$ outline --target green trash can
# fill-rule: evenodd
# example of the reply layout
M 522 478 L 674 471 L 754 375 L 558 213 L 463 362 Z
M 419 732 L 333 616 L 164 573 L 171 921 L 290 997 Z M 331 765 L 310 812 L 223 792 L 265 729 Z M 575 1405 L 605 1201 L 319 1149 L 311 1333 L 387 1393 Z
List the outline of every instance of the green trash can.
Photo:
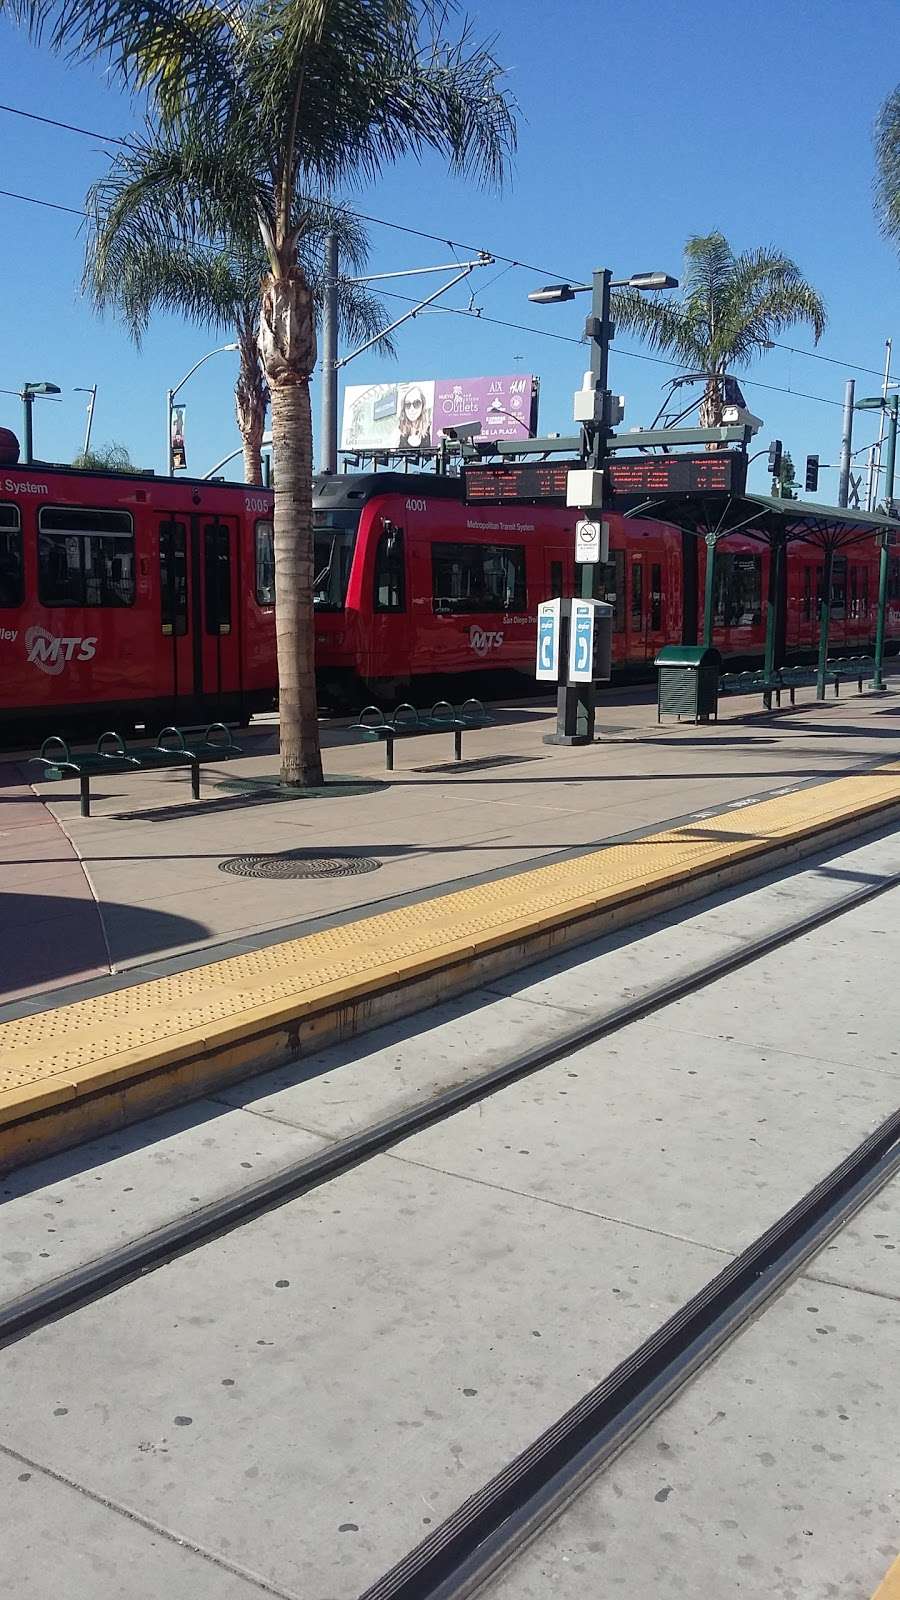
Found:
M 700 645 L 667 645 L 658 652 L 654 664 L 658 670 L 658 723 L 665 714 L 691 718 L 695 722 L 708 721 L 710 717 L 717 718 L 718 686 L 721 667 L 721 655 L 717 649 Z

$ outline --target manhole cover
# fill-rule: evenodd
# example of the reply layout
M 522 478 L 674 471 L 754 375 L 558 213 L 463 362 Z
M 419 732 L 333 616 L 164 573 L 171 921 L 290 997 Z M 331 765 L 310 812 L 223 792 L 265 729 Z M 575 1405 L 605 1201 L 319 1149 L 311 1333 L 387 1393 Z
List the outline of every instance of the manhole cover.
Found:
M 379 860 L 361 856 L 327 856 L 311 851 L 299 850 L 275 854 L 238 856 L 219 862 L 219 869 L 233 875 L 263 879 L 311 879 L 341 877 L 361 874 L 378 870 L 382 864 Z

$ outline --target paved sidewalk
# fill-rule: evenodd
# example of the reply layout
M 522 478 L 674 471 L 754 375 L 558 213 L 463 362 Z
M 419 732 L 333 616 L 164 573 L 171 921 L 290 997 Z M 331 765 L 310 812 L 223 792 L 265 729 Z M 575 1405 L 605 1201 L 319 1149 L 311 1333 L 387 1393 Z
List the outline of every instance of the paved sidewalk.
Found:
M 36 799 L 23 766 L 13 762 L 0 763 L 0 994 L 21 994 L 67 982 L 75 969 L 83 978 L 109 971 L 109 960 L 100 913 L 77 851 L 50 808 Z
M 787 785 L 820 782 L 894 754 L 900 746 L 900 695 L 855 695 L 758 717 L 758 700 L 726 702 L 719 726 L 668 724 L 658 729 L 652 688 L 642 686 L 605 696 L 598 717 L 602 740 L 587 750 L 546 746 L 554 712 L 545 702 L 497 707 L 497 726 L 465 735 L 463 765 L 453 770 L 450 735 L 397 742 L 395 773 L 385 774 L 383 745 L 359 743 L 349 730 L 328 723 L 323 730 L 327 775 L 367 780 L 361 785 L 286 800 L 272 795 L 278 769 L 275 727 L 263 721 L 244 736 L 245 758 L 203 771 L 203 802 L 191 803 L 187 778 L 181 770 L 119 776 L 97 783 L 90 820 L 79 817 L 77 784 L 42 785 L 33 799 L 16 774 L 10 816 L 19 819 L 14 842 L 4 823 L 0 861 L 6 934 L 0 993 L 5 1000 L 82 980 L 99 972 L 148 967 L 176 953 L 247 940 L 272 929 L 297 931 L 477 878 L 782 789 Z M 269 879 L 234 876 L 219 869 L 228 857 L 298 850 L 342 858 L 374 857 L 379 869 L 337 877 Z

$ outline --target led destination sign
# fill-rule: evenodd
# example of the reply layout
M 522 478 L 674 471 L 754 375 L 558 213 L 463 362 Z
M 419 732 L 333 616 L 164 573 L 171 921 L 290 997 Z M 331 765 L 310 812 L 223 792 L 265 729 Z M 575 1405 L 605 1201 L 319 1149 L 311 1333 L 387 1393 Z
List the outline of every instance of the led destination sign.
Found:
M 743 494 L 746 482 L 747 458 L 743 451 L 720 450 L 693 454 L 622 457 L 611 455 L 605 463 L 606 482 L 613 510 L 619 500 L 651 497 L 662 494 L 724 493 Z M 469 465 L 462 470 L 467 503 L 555 501 L 565 505 L 567 479 L 570 469 L 580 466 L 579 462 L 512 462 L 502 465 Z
M 670 493 L 690 494 L 708 492 L 743 493 L 746 480 L 747 460 L 744 451 L 721 450 L 692 454 L 658 456 L 612 457 L 606 463 L 607 481 L 613 496 L 640 496 Z
M 565 505 L 567 476 L 571 466 L 578 466 L 578 462 L 546 462 L 542 463 L 512 463 L 508 465 L 476 465 L 463 467 L 465 499 L 468 503 L 549 500 L 560 501 Z

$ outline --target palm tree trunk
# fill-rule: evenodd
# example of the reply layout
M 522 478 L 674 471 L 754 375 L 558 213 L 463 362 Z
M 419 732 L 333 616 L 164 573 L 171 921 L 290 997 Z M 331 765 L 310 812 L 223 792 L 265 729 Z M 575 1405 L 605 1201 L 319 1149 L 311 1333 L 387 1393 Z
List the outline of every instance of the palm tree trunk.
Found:
M 319 786 L 324 783 L 319 738 L 314 651 L 312 501 L 312 428 L 308 378 L 315 363 L 316 346 L 311 296 L 299 268 L 264 281 L 260 333 L 260 346 L 271 398 L 274 480 L 274 538 L 276 605 L 276 640 L 279 685 L 281 781 L 296 786 Z
M 251 325 L 239 328 L 240 368 L 235 390 L 235 408 L 237 424 L 242 438 L 245 483 L 262 485 L 262 461 L 261 454 L 268 400 L 268 394 L 261 366 L 255 328 Z
M 700 404 L 698 419 L 701 427 L 709 428 L 721 426 L 724 406 L 723 387 L 718 374 L 709 374 L 703 397 Z M 718 450 L 722 446 L 712 441 L 705 446 L 708 451 Z
M 707 381 L 704 393 L 699 410 L 699 422 L 702 427 L 716 427 L 721 425 L 723 406 L 723 400 L 721 384 L 718 375 L 710 375 Z
M 242 444 L 244 471 L 244 482 L 249 485 L 262 486 L 262 466 L 261 443 L 244 435 L 242 439 Z

